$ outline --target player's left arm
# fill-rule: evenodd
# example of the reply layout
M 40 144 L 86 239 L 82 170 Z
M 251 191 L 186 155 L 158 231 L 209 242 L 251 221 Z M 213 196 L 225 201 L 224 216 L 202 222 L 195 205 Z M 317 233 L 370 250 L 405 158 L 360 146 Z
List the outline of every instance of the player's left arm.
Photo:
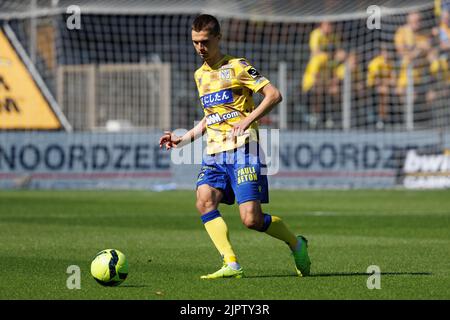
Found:
M 240 121 L 234 124 L 232 131 L 233 136 L 238 136 L 243 134 L 245 130 L 249 128 L 252 123 L 259 120 L 271 111 L 276 105 L 282 101 L 282 97 L 280 92 L 275 86 L 269 83 L 262 88 L 257 92 L 263 94 L 264 98 L 261 102 L 247 117 Z

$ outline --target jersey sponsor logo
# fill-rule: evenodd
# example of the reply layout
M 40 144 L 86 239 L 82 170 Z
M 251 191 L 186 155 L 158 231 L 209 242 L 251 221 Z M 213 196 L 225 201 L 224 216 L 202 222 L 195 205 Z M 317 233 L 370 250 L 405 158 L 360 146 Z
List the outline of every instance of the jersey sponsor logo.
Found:
M 221 116 L 221 115 L 217 113 L 211 114 L 206 117 L 207 124 L 208 126 L 228 120 L 239 116 L 239 112 L 237 111 L 231 111 L 233 112 L 226 113 Z
M 221 117 L 218 113 L 213 113 L 215 114 L 211 114 L 206 117 L 207 125 L 212 125 L 216 123 L 222 122 L 222 118 Z
M 251 77 L 255 79 L 256 78 L 260 76 L 260 75 L 257 70 L 252 67 L 247 71 Z
M 228 120 L 239 116 L 239 112 L 237 111 L 231 111 L 233 112 L 226 113 L 222 115 L 222 119 L 224 120 Z
M 223 104 L 227 103 L 231 103 L 234 101 L 233 98 L 232 90 L 230 89 L 225 89 L 220 91 L 211 93 L 205 95 L 200 98 L 204 108 L 208 108 L 214 106 Z

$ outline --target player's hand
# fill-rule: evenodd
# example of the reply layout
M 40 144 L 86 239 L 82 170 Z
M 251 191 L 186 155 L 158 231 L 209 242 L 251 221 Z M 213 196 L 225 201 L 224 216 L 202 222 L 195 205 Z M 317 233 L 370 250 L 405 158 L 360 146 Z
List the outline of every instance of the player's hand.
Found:
M 235 137 L 242 136 L 251 124 L 246 118 L 234 124 L 233 123 L 232 133 L 232 137 Z
M 175 135 L 171 132 L 169 131 L 165 131 L 163 137 L 162 135 L 159 141 L 159 143 L 160 149 L 164 145 L 166 146 L 166 150 L 170 150 L 172 148 L 176 148 L 178 144 L 182 141 L 182 138 Z

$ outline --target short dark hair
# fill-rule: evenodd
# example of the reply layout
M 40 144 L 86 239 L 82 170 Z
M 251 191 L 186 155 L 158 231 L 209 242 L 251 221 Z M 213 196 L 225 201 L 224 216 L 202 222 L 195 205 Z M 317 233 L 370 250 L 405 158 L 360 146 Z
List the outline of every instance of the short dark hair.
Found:
M 211 34 L 216 36 L 220 34 L 220 25 L 218 21 L 214 16 L 206 14 L 201 14 L 195 18 L 192 24 L 192 30 L 198 32 L 206 30 Z

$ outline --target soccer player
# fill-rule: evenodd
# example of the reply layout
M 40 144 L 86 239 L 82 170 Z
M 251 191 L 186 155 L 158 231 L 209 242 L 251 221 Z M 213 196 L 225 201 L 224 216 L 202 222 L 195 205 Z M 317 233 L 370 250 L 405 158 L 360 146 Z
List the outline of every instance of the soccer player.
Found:
M 166 149 L 179 148 L 207 133 L 207 153 L 204 157 L 202 167 L 197 180 L 197 199 L 196 206 L 201 215 L 201 219 L 207 232 L 223 259 L 223 266 L 218 271 L 201 277 L 202 279 L 239 278 L 243 276 L 243 269 L 240 265 L 229 239 L 227 226 L 218 209 L 219 203 L 232 204 L 237 200 L 241 219 L 245 227 L 265 233 L 287 243 L 292 251 L 298 276 L 308 276 L 310 271 L 310 261 L 307 249 L 307 240 L 302 236 L 295 236 L 286 226 L 280 217 L 262 212 L 261 203 L 268 203 L 268 184 L 266 175 L 261 174 L 261 162 L 258 153 L 249 146 L 258 142 L 258 121 L 282 100 L 279 90 L 274 86 L 243 58 L 236 58 L 222 53 L 219 46 L 221 38 L 220 26 L 216 18 L 210 15 L 202 14 L 192 22 L 192 39 L 195 50 L 204 62 L 194 75 L 205 117 L 197 125 L 180 138 L 167 130 L 159 141 L 161 147 L 165 145 Z M 252 93 L 261 93 L 264 97 L 259 105 L 255 108 Z

